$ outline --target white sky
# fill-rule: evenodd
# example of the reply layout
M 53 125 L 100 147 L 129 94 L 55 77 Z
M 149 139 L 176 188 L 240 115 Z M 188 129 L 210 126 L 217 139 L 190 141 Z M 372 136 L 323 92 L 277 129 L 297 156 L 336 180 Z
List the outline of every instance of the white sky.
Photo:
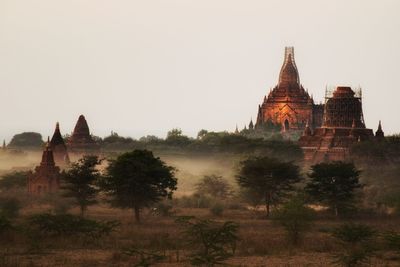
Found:
M 202 128 L 210 130 L 234 130 L 236 123 L 241 127 L 257 114 L 257 108 L 264 96 L 277 82 L 285 46 L 294 46 L 296 62 L 302 83 L 317 100 L 322 100 L 326 85 L 360 85 L 363 89 L 364 114 L 367 126 L 375 130 L 380 118 L 386 133 L 400 133 L 400 0 L 328 0 L 277 1 L 257 0 L 65 0 L 0 0 L 0 138 L 10 139 L 13 134 L 25 131 L 37 131 L 46 136 L 52 134 L 56 121 L 60 121 L 62 133 L 71 132 L 79 115 L 85 114 L 93 135 L 106 136 L 113 130 L 121 135 L 137 137 L 149 134 L 164 136 L 169 129 L 179 126 L 186 134 L 194 135 Z

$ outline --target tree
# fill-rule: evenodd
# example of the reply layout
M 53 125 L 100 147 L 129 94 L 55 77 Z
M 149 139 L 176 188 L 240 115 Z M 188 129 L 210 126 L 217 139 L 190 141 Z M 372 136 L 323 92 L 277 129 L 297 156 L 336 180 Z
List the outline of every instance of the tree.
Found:
M 309 229 L 311 225 L 314 218 L 314 211 L 310 208 L 305 205 L 304 199 L 300 196 L 295 196 L 286 203 L 274 214 L 274 218 L 286 231 L 289 241 L 296 245 L 301 241 L 302 236 L 305 231 Z
M 152 152 L 147 150 L 133 150 L 135 151 L 125 153 L 121 155 L 115 160 L 111 160 L 107 170 L 107 175 L 101 184 L 102 188 L 110 198 L 110 201 L 113 206 L 124 208 L 129 208 L 133 209 L 136 221 L 140 223 L 140 209 L 155 203 L 166 197 L 171 198 L 174 190 L 176 190 L 177 180 L 175 177 L 175 168 L 167 165 L 159 158 L 154 156 Z
M 44 144 L 42 138 L 41 134 L 34 132 L 25 132 L 23 133 L 14 135 L 11 141 L 8 146 L 12 148 L 39 148 Z
M 87 155 L 82 158 L 77 162 L 72 164 L 70 169 L 62 173 L 62 177 L 64 184 L 61 188 L 65 190 L 64 196 L 74 198 L 77 205 L 79 205 L 82 217 L 88 206 L 93 204 L 97 202 L 95 198 L 99 190 L 96 186 L 101 176 L 100 172 L 96 168 L 100 163 L 101 165 L 101 160 L 97 156 Z
M 14 172 L 8 173 L 2 176 L 0 180 L 0 190 L 8 191 L 14 189 L 26 188 L 27 184 L 27 180 L 29 173 L 30 172 L 22 171 L 18 171 Z
M 165 140 L 166 144 L 174 146 L 184 146 L 189 144 L 190 142 L 190 138 L 187 136 L 183 135 L 182 130 L 180 129 L 171 129 L 167 134 L 167 136 Z
M 207 175 L 202 178 L 200 182 L 196 184 L 196 193 L 201 194 L 199 195 L 204 195 L 208 194 L 213 197 L 223 199 L 228 197 L 231 193 L 231 187 L 226 179 L 225 180 L 222 176 L 214 175 Z
M 340 243 L 342 247 L 342 251 L 333 256 L 336 258 L 335 263 L 339 264 L 346 267 L 351 267 L 362 266 L 372 255 L 374 250 L 372 247 L 372 242 L 371 240 L 376 233 L 372 228 L 367 225 L 361 224 L 348 223 L 342 225 L 334 230 L 332 234 Z
M 359 182 L 360 171 L 356 169 L 353 163 L 348 163 L 337 161 L 338 162 L 322 163 L 311 166 L 311 173 L 308 175 L 311 180 L 306 185 L 305 190 L 313 200 L 332 209 L 337 217 L 341 210 L 349 206 L 353 202 L 355 195 L 355 190 L 363 186 Z
M 277 203 L 289 192 L 293 190 L 293 185 L 301 180 L 301 177 L 299 173 L 299 168 L 291 162 L 283 162 L 273 158 L 265 157 L 253 157 L 241 162 L 241 167 L 239 173 L 236 177 L 238 183 L 241 187 L 249 189 L 264 196 L 267 215 L 268 218 L 270 214 L 270 205 Z
M 177 223 L 181 224 L 185 229 L 183 233 L 186 243 L 195 248 L 195 252 L 189 256 L 192 265 L 199 266 L 207 266 L 224 265 L 223 262 L 235 254 L 236 246 L 236 242 L 240 239 L 237 235 L 239 226 L 236 222 L 229 221 L 222 223 L 209 220 L 201 220 L 190 216 L 188 217 L 181 217 L 177 219 Z

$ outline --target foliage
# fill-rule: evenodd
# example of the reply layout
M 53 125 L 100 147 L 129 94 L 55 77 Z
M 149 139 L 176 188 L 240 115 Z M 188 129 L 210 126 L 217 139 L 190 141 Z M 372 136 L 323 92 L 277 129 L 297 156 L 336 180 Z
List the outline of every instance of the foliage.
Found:
M 336 216 L 343 210 L 348 207 L 353 203 L 355 195 L 355 190 L 362 187 L 362 186 L 359 182 L 360 171 L 356 169 L 355 165 L 352 163 L 348 163 L 337 161 L 338 162 L 322 163 L 311 166 L 311 173 L 309 174 L 310 180 L 306 185 L 305 190 L 313 200 L 321 204 L 326 205 L 334 211 Z
M 200 182 L 196 184 L 196 193 L 200 195 L 207 195 L 207 194 L 214 198 L 224 199 L 228 197 L 232 192 L 231 187 L 226 179 L 225 180 L 222 176 L 212 175 L 205 175 L 200 181 Z
M 398 252 L 400 252 L 400 233 L 392 231 L 390 231 L 385 233 L 384 232 L 383 237 L 385 242 L 388 246 L 388 247 L 397 251 Z
M 10 220 L 5 216 L 1 214 L 0 215 L 0 234 L 2 234 L 7 231 L 13 228 L 13 227 Z
M 8 147 L 13 148 L 41 148 L 42 145 L 43 147 L 44 142 L 43 142 L 41 134 L 34 132 L 25 132 L 23 133 L 14 135 L 12 139 L 8 145 Z
M 5 190 L 7 191 L 12 189 L 21 188 L 26 188 L 27 184 L 27 180 L 28 178 L 29 172 L 23 171 L 17 171 L 15 172 L 7 173 L 0 178 L 0 190 Z
M 14 218 L 18 216 L 20 208 L 21 208 L 21 204 L 19 200 L 15 198 L 5 197 L 0 197 L 0 215 L 2 215 L 8 218 Z
M 277 203 L 290 192 L 293 190 L 293 185 L 301 180 L 301 177 L 299 173 L 299 168 L 291 162 L 284 162 L 273 158 L 265 157 L 253 157 L 241 162 L 241 169 L 236 177 L 239 185 L 244 188 L 248 188 L 257 193 L 264 196 L 265 204 L 268 217 L 270 213 L 270 206 Z
M 201 195 L 196 193 L 189 196 L 183 196 L 178 199 L 178 203 L 181 207 L 188 208 L 210 208 L 214 200 L 210 196 L 206 195 Z
M 99 190 L 96 188 L 96 184 L 101 176 L 99 171 L 95 168 L 101 163 L 97 156 L 86 155 L 81 158 L 78 162 L 72 164 L 71 168 L 66 171 L 62 172 L 62 178 L 64 182 L 62 189 L 65 190 L 64 196 L 74 198 L 76 202 L 80 207 L 81 215 L 83 215 L 89 205 L 96 203 L 96 199 L 95 198 Z
M 180 146 L 185 146 L 189 144 L 191 142 L 189 137 L 184 135 L 183 134 L 181 129 L 171 129 L 167 134 L 167 138 L 166 136 L 165 142 L 167 145 Z
M 210 211 L 212 215 L 217 216 L 221 216 L 223 214 L 224 210 L 224 206 L 220 203 L 216 202 L 215 204 L 211 206 Z
M 375 140 L 360 142 L 356 142 L 351 148 L 351 154 L 354 159 L 361 163 L 369 164 L 373 164 L 380 163 L 378 164 L 391 163 L 400 163 L 400 135 L 393 135 L 386 137 L 382 140 L 378 142 Z
M 44 235 L 61 237 L 74 236 L 82 236 L 87 238 L 96 239 L 100 238 L 109 234 L 114 231 L 116 227 L 118 227 L 120 223 L 116 221 L 109 221 L 101 222 L 84 218 L 80 216 L 76 216 L 69 214 L 64 214 L 54 215 L 47 213 L 42 214 L 38 214 L 34 215 L 28 218 L 30 226 L 35 228 L 40 233 Z
M 360 266 L 367 262 L 370 257 L 372 256 L 373 250 L 371 247 L 371 238 L 375 235 L 375 231 L 370 227 L 368 225 L 348 223 L 349 224 L 344 224 L 337 228 L 333 232 L 333 236 L 338 239 L 342 247 L 342 251 L 334 256 L 336 265 L 337 264 L 348 267 Z
M 159 263 L 166 259 L 166 256 L 165 256 L 161 254 L 157 251 L 146 251 L 138 249 L 134 247 L 132 247 L 124 250 L 124 254 L 130 256 L 138 257 L 140 258 L 139 262 L 134 265 L 136 267 L 148 267 L 153 265 L 154 264 Z
M 289 240 L 292 244 L 297 245 L 301 239 L 304 232 L 309 229 L 314 219 L 314 211 L 311 209 L 305 206 L 305 203 L 302 197 L 298 196 L 291 199 L 275 212 L 273 217 L 286 231 Z
M 157 203 L 157 204 L 153 209 L 153 213 L 154 213 L 161 216 L 166 217 L 173 215 L 173 206 L 169 203 L 165 201 L 164 201 Z
M 224 261 L 235 254 L 236 247 L 236 243 L 239 239 L 237 235 L 238 228 L 238 224 L 228 221 L 221 224 L 210 220 L 203 220 L 192 217 L 181 217 L 177 219 L 177 223 L 181 224 L 185 229 L 184 234 L 187 244 L 194 247 L 195 251 L 190 257 L 191 263 L 192 265 L 211 266 L 223 264 Z
M 174 168 L 165 164 L 160 158 L 154 156 L 152 152 L 147 150 L 135 150 L 132 152 L 128 152 L 121 155 L 115 160 L 111 160 L 107 170 L 107 176 L 101 183 L 102 188 L 110 198 L 111 204 L 117 207 L 134 209 L 136 221 L 140 222 L 140 209 L 151 205 L 158 202 L 166 197 L 171 198 L 174 190 L 176 190 L 177 181 Z
M 140 142 L 137 141 L 130 137 L 123 137 L 112 131 L 111 135 L 104 138 L 101 143 L 102 147 L 107 150 L 113 149 L 114 150 L 120 150 L 133 149 L 140 146 Z

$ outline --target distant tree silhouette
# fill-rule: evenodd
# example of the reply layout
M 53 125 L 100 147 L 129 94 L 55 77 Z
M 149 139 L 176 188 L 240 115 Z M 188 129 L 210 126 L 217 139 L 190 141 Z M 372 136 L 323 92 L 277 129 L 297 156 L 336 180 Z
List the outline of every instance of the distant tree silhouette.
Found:
M 174 168 L 165 164 L 160 158 L 154 156 L 152 152 L 147 150 L 135 150 L 132 152 L 128 152 L 121 155 L 116 160 L 111 160 L 107 170 L 107 175 L 100 184 L 102 188 L 110 198 L 110 202 L 114 206 L 122 208 L 129 208 L 133 209 L 136 221 L 140 222 L 140 210 L 153 204 L 158 202 L 165 197 L 171 197 L 174 190 L 176 190 L 177 181 Z
M 34 132 L 25 132 L 23 133 L 14 135 L 8 146 L 12 148 L 41 148 L 42 145 L 43 147 L 44 142 L 43 142 L 41 134 Z
M 267 215 L 268 217 L 270 214 L 270 208 L 272 204 L 277 203 L 293 189 L 293 185 L 301 180 L 301 177 L 299 173 L 299 168 L 291 162 L 284 162 L 273 158 L 265 157 L 253 157 L 241 162 L 241 168 L 236 178 L 238 183 L 241 187 L 250 189 L 255 192 L 264 196 Z
M 352 163 L 348 163 L 337 161 L 338 162 L 322 163 L 311 166 L 311 173 L 309 174 L 310 180 L 306 185 L 305 190 L 311 197 L 315 201 L 332 209 L 337 217 L 341 210 L 352 204 L 355 194 L 355 190 L 361 187 L 359 180 L 360 171 L 356 169 L 355 165 Z
M 62 178 L 63 182 L 62 189 L 65 191 L 63 195 L 75 199 L 77 205 L 79 205 L 81 214 L 83 216 L 88 206 L 96 203 L 96 196 L 99 190 L 98 189 L 97 184 L 101 175 L 97 167 L 101 162 L 97 156 L 88 155 L 83 157 L 77 163 L 72 163 L 71 168 L 67 170 L 62 173 Z

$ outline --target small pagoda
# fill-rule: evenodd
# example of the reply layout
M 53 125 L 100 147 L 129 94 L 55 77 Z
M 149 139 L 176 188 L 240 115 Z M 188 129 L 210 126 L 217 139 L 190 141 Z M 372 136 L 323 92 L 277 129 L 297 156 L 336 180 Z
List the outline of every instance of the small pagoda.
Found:
M 99 146 L 92 137 L 90 133 L 89 127 L 85 118 L 83 115 L 80 115 L 73 132 L 68 142 L 68 147 L 70 151 L 75 152 L 84 152 L 82 153 L 88 152 L 95 151 L 99 149 Z
M 54 159 L 57 165 L 62 167 L 66 166 L 70 164 L 70 159 L 68 154 L 67 147 L 61 134 L 60 130 L 60 126 L 58 122 L 57 121 L 56 126 L 56 127 L 50 142 L 50 147 L 53 152 Z
M 28 192 L 33 195 L 42 195 L 48 193 L 52 193 L 58 191 L 60 187 L 60 169 L 55 163 L 52 149 L 51 148 L 49 140 L 46 145 L 42 155 L 42 159 L 40 165 L 35 168 L 34 172 L 31 173 L 28 178 Z

